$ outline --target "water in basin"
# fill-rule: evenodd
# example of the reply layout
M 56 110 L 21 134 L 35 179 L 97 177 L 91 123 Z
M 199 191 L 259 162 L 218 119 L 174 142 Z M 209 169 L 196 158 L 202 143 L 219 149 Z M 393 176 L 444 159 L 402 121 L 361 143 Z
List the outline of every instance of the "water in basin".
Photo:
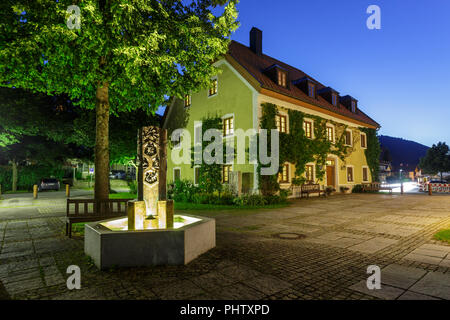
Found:
M 128 230 L 128 217 L 122 218 L 101 223 L 100 224 L 105 227 L 113 231 L 124 231 Z M 173 229 L 177 229 L 196 222 L 201 221 L 201 219 L 196 218 L 187 216 L 179 215 L 174 215 L 174 225 Z M 138 230 L 147 230 L 162 229 L 158 227 L 158 218 L 156 217 L 152 219 L 151 223 L 146 223 L 144 227 L 135 229 Z

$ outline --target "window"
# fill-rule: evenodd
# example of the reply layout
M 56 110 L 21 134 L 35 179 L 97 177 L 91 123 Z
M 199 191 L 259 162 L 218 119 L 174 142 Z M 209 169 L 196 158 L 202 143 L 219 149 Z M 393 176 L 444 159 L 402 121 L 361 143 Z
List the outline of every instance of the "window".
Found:
M 287 117 L 284 115 L 276 115 L 275 119 L 276 121 L 276 126 L 279 132 L 283 132 L 285 133 L 287 132 L 286 127 Z
M 305 135 L 306 137 L 311 139 L 312 137 L 312 122 L 308 121 L 304 121 L 303 124 L 303 129 L 305 133 Z
M 351 110 L 354 114 L 356 111 L 356 102 L 352 100 L 351 103 Z
M 226 136 L 231 135 L 235 132 L 234 131 L 233 117 L 231 117 L 223 119 L 223 135 Z
M 315 85 L 310 83 L 308 85 L 308 94 L 309 96 L 314 98 L 315 96 Z
M 177 181 L 181 180 L 181 169 L 177 168 L 175 168 L 173 172 L 174 172 L 173 180 L 174 182 Z
M 184 107 L 186 108 L 191 106 L 191 95 L 187 94 L 186 93 L 184 100 Z
M 209 89 L 209 96 L 213 96 L 213 95 L 217 94 L 218 90 L 218 80 L 217 78 L 212 80 L 211 81 Z
M 283 165 L 282 170 L 279 174 L 278 176 L 279 180 L 279 182 L 284 183 L 288 183 L 289 181 L 289 164 L 287 163 Z
M 361 134 L 361 148 L 367 148 L 366 139 L 366 134 L 362 133 Z
M 347 130 L 345 133 L 345 144 L 349 146 L 353 145 L 352 144 L 352 134 L 350 130 Z
M 362 168 L 363 172 L 362 170 L 363 174 L 363 181 L 366 182 L 368 181 L 368 168 L 366 167 L 364 167 Z
M 337 95 L 336 94 L 332 94 L 332 102 L 333 106 L 337 106 Z
M 199 181 L 200 167 L 195 167 L 194 170 L 194 184 L 197 185 L 198 185 Z
M 330 126 L 327 126 L 326 128 L 326 132 L 328 141 L 333 142 L 334 142 L 334 128 Z
M 175 133 L 173 137 L 175 139 L 171 141 L 173 142 L 173 148 L 180 148 L 181 146 L 182 140 L 182 136 L 181 132 L 178 132 L 178 134 Z
M 314 166 L 312 165 L 306 165 L 305 170 L 305 177 L 307 182 L 310 183 L 314 183 Z
M 223 165 L 222 174 L 222 182 L 224 183 L 228 183 L 229 181 L 229 175 L 232 170 L 232 165 Z
M 286 72 L 279 70 L 278 70 L 277 74 L 278 80 L 277 78 L 278 82 L 278 86 L 279 85 L 283 87 L 286 87 L 286 81 L 287 75 L 286 77 Z
M 347 167 L 347 180 L 348 182 L 352 182 L 354 181 L 353 172 L 353 167 Z

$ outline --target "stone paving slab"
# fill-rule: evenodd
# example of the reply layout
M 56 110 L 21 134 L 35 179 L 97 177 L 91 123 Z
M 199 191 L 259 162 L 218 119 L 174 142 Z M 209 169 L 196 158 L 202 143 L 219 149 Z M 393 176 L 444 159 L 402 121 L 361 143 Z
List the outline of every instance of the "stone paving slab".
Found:
M 391 264 L 381 270 L 381 283 L 400 288 L 405 289 L 409 288 L 420 279 L 428 272 L 418 268 L 406 267 L 401 265 L 395 264 Z
M 410 252 L 409 254 L 404 257 L 404 259 L 430 264 L 440 265 L 445 267 L 449 265 L 450 261 L 450 246 L 439 245 L 433 244 L 425 244 Z
M 349 287 L 352 291 L 353 290 L 381 299 L 390 300 L 394 300 L 400 297 L 405 291 L 405 290 L 382 284 L 380 289 L 374 289 L 372 290 L 367 288 L 367 285 L 366 280 L 361 280 L 361 281 Z
M 410 291 L 431 296 L 448 300 L 450 300 L 450 274 L 446 274 L 438 272 L 431 272 L 426 275 L 413 286 L 410 289 Z
M 398 298 L 398 300 L 442 300 L 437 298 L 409 291 L 406 291 L 405 293 Z

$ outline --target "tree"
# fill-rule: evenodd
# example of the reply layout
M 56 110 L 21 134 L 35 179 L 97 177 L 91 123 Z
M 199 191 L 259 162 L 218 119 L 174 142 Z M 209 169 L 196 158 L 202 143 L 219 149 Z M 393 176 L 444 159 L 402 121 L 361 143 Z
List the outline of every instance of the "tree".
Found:
M 164 101 L 166 96 L 182 97 L 186 93 L 208 85 L 211 76 L 217 73 L 217 68 L 210 64 L 227 51 L 230 33 L 238 27 L 236 20 L 237 15 L 234 0 L 202 0 L 189 2 L 172 0 L 131 0 L 126 2 L 107 0 L 62 0 L 58 1 L 50 0 L 32 1 L 18 0 L 14 3 L 2 1 L 0 5 L 0 86 L 25 88 L 51 95 L 67 94 L 72 101 L 76 101 L 81 107 L 96 110 L 95 178 L 95 198 L 104 199 L 109 197 L 108 181 L 109 171 L 109 113 L 139 109 L 154 112 Z M 219 5 L 225 5 L 222 14 L 212 15 L 212 9 Z M 67 8 L 75 3 L 81 11 L 79 16 L 75 11 L 67 12 Z M 77 22 L 79 18 L 81 28 L 70 29 L 73 21 Z
M 433 144 L 433 146 L 429 149 L 424 157 L 420 159 L 419 167 L 426 173 L 431 174 L 435 174 L 440 173 L 441 179 L 442 181 L 443 173 L 450 171 L 450 157 L 449 148 L 445 142 L 438 142 L 438 145 Z

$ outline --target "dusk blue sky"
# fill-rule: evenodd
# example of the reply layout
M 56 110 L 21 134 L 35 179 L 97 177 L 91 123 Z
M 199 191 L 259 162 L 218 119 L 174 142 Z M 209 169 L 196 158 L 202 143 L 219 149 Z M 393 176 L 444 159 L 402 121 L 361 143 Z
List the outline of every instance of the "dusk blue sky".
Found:
M 263 52 L 302 70 L 324 84 L 332 87 L 343 95 L 349 94 L 358 99 L 361 109 L 381 124 L 380 134 L 388 135 L 416 141 L 429 146 L 438 141 L 450 142 L 450 28 L 450 0 L 395 0 L 381 1 L 347 0 L 343 1 L 329 0 L 306 1 L 302 0 L 242 0 L 238 3 L 240 27 L 231 38 L 248 46 L 250 29 L 254 26 L 263 31 Z M 366 26 L 366 21 L 369 16 L 365 11 L 372 3 L 381 7 L 381 30 L 369 30 Z

